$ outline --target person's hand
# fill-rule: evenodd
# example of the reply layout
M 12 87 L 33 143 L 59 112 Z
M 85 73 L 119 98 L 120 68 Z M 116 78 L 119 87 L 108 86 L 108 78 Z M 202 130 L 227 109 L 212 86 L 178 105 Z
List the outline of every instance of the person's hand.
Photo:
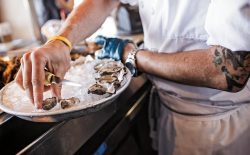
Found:
M 21 60 L 21 66 L 19 70 L 15 79 L 16 83 L 23 89 L 25 90 L 28 96 L 32 102 L 38 109 L 42 108 L 43 92 L 51 89 L 53 96 L 60 96 L 61 91 L 60 86 L 54 84 L 49 87 L 44 85 L 45 77 L 45 68 L 47 68 L 50 72 L 63 79 L 65 74 L 70 67 L 70 52 L 68 47 L 61 41 L 56 40 L 48 43 L 37 49 L 33 51 L 28 52 L 24 54 Z
M 108 58 L 112 58 L 117 61 L 118 60 L 122 60 L 123 56 L 123 52 L 125 47 L 128 43 L 132 43 L 132 41 L 128 40 L 124 40 L 117 38 L 108 38 L 101 36 L 99 36 L 95 38 L 95 43 L 104 47 L 100 50 L 102 51 L 98 53 L 97 56 L 98 59 Z

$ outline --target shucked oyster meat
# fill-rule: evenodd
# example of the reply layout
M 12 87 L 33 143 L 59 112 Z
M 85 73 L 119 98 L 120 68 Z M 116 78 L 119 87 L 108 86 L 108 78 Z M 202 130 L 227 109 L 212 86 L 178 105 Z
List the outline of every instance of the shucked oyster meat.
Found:
M 73 97 L 66 99 L 59 99 L 55 97 L 51 97 L 53 98 L 48 98 L 43 101 L 42 108 L 44 110 L 50 110 L 56 106 L 59 101 L 60 104 L 62 109 L 68 108 L 73 105 L 77 103 L 81 103 L 80 102 L 79 98 Z
M 107 88 L 100 84 L 97 84 L 97 83 L 89 87 L 88 92 L 88 94 L 92 93 L 93 94 L 102 95 L 106 93 Z
M 45 110 L 49 110 L 56 106 L 57 102 L 57 98 L 55 97 L 51 97 L 53 98 L 48 98 L 43 101 L 42 105 L 42 109 Z
M 81 103 L 80 102 L 79 98 L 73 97 L 72 97 L 68 99 L 60 99 L 59 103 L 60 103 L 62 109 L 68 108 L 73 105 L 77 103 Z
M 108 60 L 110 61 L 105 61 L 97 64 L 94 68 L 100 75 L 104 75 L 116 73 L 123 69 L 124 67 L 124 66 L 119 60 L 118 62 L 113 60 Z
M 96 79 L 96 83 L 89 87 L 88 92 L 89 93 L 100 95 L 106 94 L 106 93 L 110 94 L 114 94 L 116 91 L 120 86 L 124 76 L 127 72 L 126 73 L 126 69 L 124 66 L 120 61 L 108 60 L 109 61 L 104 61 L 94 66 L 94 68 L 97 72 L 98 73 L 98 77 Z

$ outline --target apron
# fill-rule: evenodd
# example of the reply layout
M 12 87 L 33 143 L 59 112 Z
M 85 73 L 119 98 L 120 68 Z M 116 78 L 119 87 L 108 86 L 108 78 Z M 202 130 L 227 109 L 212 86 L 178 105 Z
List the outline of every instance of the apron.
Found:
M 153 140 L 153 147 L 158 150 L 159 155 L 250 155 L 250 82 L 248 82 L 245 88 L 241 91 L 237 93 L 233 93 L 207 88 L 191 86 L 180 84 L 156 77 L 157 76 L 148 75 L 154 86 L 151 92 L 150 106 L 149 107 L 150 112 L 149 117 L 151 127 L 151 131 L 150 135 Z M 154 0 L 120 0 L 125 3 L 138 4 L 144 30 L 144 38 L 145 48 L 152 51 L 172 53 L 179 51 L 185 51 L 208 48 L 207 42 L 210 38 L 205 28 L 206 19 L 209 12 L 214 11 L 211 7 L 210 0 Z M 221 2 L 226 0 L 220 0 L 212 2 Z M 219 29 L 216 31 L 224 31 Z M 213 41 L 217 39 L 213 38 Z
M 210 106 L 204 103 L 200 104 L 192 100 L 184 100 L 172 94 L 170 95 L 161 90 L 157 90 L 154 86 L 151 91 L 149 109 L 150 113 L 149 116 L 151 131 L 150 135 L 153 140 L 153 147 L 158 151 L 160 155 L 237 155 L 249 155 L 250 151 L 249 143 L 250 145 L 250 104 L 245 102 L 235 105 L 217 105 L 214 103 Z M 178 108 L 183 111 L 179 113 Z

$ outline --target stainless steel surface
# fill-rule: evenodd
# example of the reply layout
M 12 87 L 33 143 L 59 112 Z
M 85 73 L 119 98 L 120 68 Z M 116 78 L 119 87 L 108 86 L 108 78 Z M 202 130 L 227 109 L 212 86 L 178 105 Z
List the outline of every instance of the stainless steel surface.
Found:
M 58 124 L 42 135 L 19 152 L 18 154 L 58 154 L 62 155 L 67 154 L 73 154 L 91 138 L 117 111 L 121 105 L 126 105 L 128 100 L 132 98 L 139 89 L 146 83 L 146 78 L 143 76 L 139 76 L 141 77 L 134 78 L 129 86 L 126 91 L 122 93 L 120 97 L 111 104 L 102 109 L 101 110 L 91 114 L 71 120 L 62 122 Z M 128 119 L 132 119 L 134 115 L 134 112 L 138 110 L 139 103 L 132 107 L 133 110 L 128 112 Z M 140 96 L 144 96 L 142 93 Z

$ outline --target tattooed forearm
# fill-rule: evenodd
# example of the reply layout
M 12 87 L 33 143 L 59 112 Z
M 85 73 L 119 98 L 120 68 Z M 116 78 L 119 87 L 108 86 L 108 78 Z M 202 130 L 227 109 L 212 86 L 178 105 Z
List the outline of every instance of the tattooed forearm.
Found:
M 241 90 L 245 85 L 249 77 L 250 69 L 250 52 L 242 51 L 237 51 L 233 52 L 230 50 L 226 48 L 217 45 L 214 51 L 214 55 L 213 62 L 215 65 L 219 70 L 225 77 L 227 84 L 227 90 L 233 92 Z

